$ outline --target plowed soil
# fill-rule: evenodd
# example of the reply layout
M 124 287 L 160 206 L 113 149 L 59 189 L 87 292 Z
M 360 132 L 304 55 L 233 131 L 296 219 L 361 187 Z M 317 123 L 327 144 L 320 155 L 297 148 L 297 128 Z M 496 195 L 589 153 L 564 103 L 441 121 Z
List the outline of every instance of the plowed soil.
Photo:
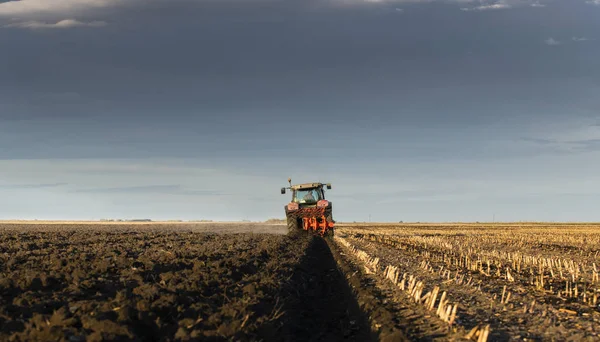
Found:
M 324 239 L 304 235 L 282 236 L 279 226 L 261 227 L 237 227 L 247 233 L 215 234 L 205 232 L 207 226 L 131 225 L 105 225 L 4 225 L 0 230 L 0 340 L 20 341 L 39 340 L 50 341 L 149 340 L 264 340 L 268 341 L 317 340 L 369 340 L 368 320 L 362 314 Z M 251 233 L 247 231 L 267 231 L 271 229 L 277 234 Z M 228 233 L 235 232 L 235 227 L 227 225 Z

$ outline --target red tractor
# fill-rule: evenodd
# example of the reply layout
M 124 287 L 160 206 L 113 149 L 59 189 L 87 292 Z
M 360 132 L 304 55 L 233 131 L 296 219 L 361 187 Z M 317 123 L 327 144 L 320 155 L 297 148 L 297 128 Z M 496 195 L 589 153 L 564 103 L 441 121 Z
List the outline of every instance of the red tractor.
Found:
M 310 183 L 291 185 L 291 179 L 288 179 L 290 186 L 286 188 L 281 188 L 281 194 L 285 194 L 287 189 L 291 190 L 292 194 L 292 201 L 285 206 L 285 211 L 287 220 L 288 232 L 291 234 L 296 233 L 302 230 L 323 236 L 333 236 L 334 228 L 334 221 L 332 217 L 332 203 L 325 199 L 325 192 L 324 187 L 331 190 L 331 184 L 315 183 Z

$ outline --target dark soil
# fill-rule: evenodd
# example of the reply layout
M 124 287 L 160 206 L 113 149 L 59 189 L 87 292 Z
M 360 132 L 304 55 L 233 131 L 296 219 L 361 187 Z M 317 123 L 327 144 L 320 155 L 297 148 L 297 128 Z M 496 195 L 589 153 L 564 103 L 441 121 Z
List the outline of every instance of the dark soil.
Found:
M 17 341 L 91 341 L 106 340 L 163 341 L 186 340 L 263 340 L 267 341 L 344 340 L 369 341 L 372 337 L 368 323 L 324 239 L 305 235 L 241 234 L 210 234 L 183 227 L 137 226 L 31 226 L 0 226 L 0 340 Z
M 376 340 L 376 335 L 371 332 L 368 319 L 361 310 L 346 280 L 342 269 L 338 268 L 336 261 L 325 239 L 318 237 L 309 237 L 310 242 L 306 250 L 306 254 L 297 268 L 288 286 L 284 288 L 286 304 L 283 308 L 290 314 L 282 321 L 283 325 L 281 332 L 286 341 L 334 341 L 338 340 L 351 341 L 367 341 Z

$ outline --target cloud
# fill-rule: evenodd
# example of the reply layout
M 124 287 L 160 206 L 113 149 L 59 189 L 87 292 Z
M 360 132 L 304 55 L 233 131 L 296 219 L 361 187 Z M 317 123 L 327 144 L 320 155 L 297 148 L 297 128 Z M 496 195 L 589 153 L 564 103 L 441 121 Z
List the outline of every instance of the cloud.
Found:
M 79 103 L 83 104 L 88 103 L 87 99 L 82 96 L 76 92 L 48 92 L 44 93 L 33 94 L 26 100 L 31 104 L 36 105 L 40 105 L 45 106 L 59 104 L 70 104 Z
M 598 5 L 600 5 L 600 0 L 590 0 L 586 1 L 587 4 Z
M 470 8 L 461 8 L 462 11 L 480 11 L 495 10 L 506 9 L 510 9 L 511 7 L 512 6 L 507 3 L 503 2 L 498 2 L 498 3 L 482 5 Z
M 521 141 L 530 143 L 536 146 L 548 149 L 558 153 L 570 153 L 591 152 L 600 151 L 600 139 L 592 139 L 570 140 L 551 139 L 535 138 L 522 138 Z
M 572 40 L 576 42 L 589 41 L 590 39 L 586 37 L 572 37 Z
M 107 23 L 103 21 L 82 22 L 74 19 L 66 19 L 53 23 L 49 23 L 38 21 L 31 21 L 21 22 L 9 24 L 4 25 L 3 27 L 8 28 L 37 29 L 64 29 L 78 27 L 103 27 L 107 25 Z
M 554 39 L 554 38 L 551 37 L 549 38 L 544 41 L 545 43 L 546 44 L 552 46 L 559 45 L 562 43 L 559 41 Z
M 0 16 L 20 17 L 43 14 L 62 14 L 89 9 L 102 8 L 118 4 L 120 1 L 112 0 L 63 0 L 59 1 L 39 0 L 21 0 L 19 1 L 12 1 L 0 3 Z
M 110 194 L 145 194 L 149 193 L 168 194 L 188 195 L 199 196 L 222 196 L 227 194 L 218 191 L 206 190 L 192 190 L 186 189 L 179 185 L 147 185 L 143 186 L 116 187 L 108 188 L 96 188 L 75 190 L 72 192 L 81 193 Z
M 462 3 L 473 4 L 479 4 L 474 7 L 462 7 L 461 10 L 464 11 L 485 11 L 518 8 L 526 6 L 537 8 L 542 8 L 547 6 L 539 0 L 478 0 L 480 1 L 472 0 L 454 0 L 453 2 L 460 4 Z
M 3 190 L 10 189 L 14 190 L 19 189 L 34 189 L 49 188 L 53 188 L 60 187 L 68 185 L 68 183 L 42 183 L 40 184 L 10 184 L 0 185 L 0 189 L 5 189 Z
M 541 128 L 542 134 L 537 133 L 533 136 L 525 138 L 521 138 L 521 141 L 526 142 L 535 146 L 545 148 L 556 152 L 577 153 L 581 152 L 600 151 L 600 124 L 596 122 L 580 122 L 572 124 L 571 128 L 547 129 Z
M 178 185 L 148 185 L 146 186 L 135 186 L 123 187 L 101 188 L 96 188 L 75 190 L 74 192 L 83 193 L 156 193 L 154 192 L 163 193 L 170 193 L 180 191 L 181 187 Z
M 20 0 L 16 1 L 0 2 L 0 17 L 17 18 L 26 18 L 30 19 L 70 17 L 76 14 L 80 15 L 96 10 L 115 7 L 144 6 L 148 3 L 137 0 L 122 1 L 116 0 L 62 0 L 58 1 L 44 0 Z M 312 0 L 306 2 L 306 6 L 311 6 L 316 4 L 328 6 L 386 5 L 401 4 L 440 3 L 452 3 L 460 5 L 468 4 L 477 6 L 468 8 L 469 7 L 460 8 L 464 11 L 480 11 L 506 9 L 525 6 L 529 5 L 533 7 L 545 7 L 539 0 Z M 254 3 L 288 4 L 293 5 L 295 1 L 269 0 L 180 0 L 175 2 L 188 4 L 207 3 L 215 4 L 224 2 L 248 5 Z M 160 4 L 171 6 L 174 1 L 160 0 L 150 0 L 152 5 Z M 53 27 L 58 24 L 50 25 L 32 22 L 30 26 L 43 27 Z M 393 9 L 398 12 L 403 12 L 402 7 Z M 74 24 L 71 26 L 89 26 L 91 25 Z M 591 0 L 596 3 L 600 0 Z

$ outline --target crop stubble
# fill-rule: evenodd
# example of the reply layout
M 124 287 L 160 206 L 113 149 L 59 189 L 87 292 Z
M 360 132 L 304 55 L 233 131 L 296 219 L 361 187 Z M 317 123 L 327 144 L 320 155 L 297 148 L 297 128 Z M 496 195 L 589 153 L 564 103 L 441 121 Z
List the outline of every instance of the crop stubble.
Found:
M 401 278 L 411 276 L 423 284 L 423 290 L 412 300 L 427 304 L 436 287 L 439 293 L 446 292 L 448 300 L 458 307 L 451 329 L 464 337 L 473 330 L 480 331 L 487 327 L 490 341 L 522 340 L 573 341 L 594 341 L 599 339 L 600 312 L 598 298 L 600 291 L 597 269 L 600 251 L 600 228 L 590 225 L 542 225 L 538 224 L 488 225 L 456 225 L 422 225 L 357 225 L 338 228 L 338 240 L 347 245 L 371 267 L 388 285 L 408 287 L 408 281 Z

